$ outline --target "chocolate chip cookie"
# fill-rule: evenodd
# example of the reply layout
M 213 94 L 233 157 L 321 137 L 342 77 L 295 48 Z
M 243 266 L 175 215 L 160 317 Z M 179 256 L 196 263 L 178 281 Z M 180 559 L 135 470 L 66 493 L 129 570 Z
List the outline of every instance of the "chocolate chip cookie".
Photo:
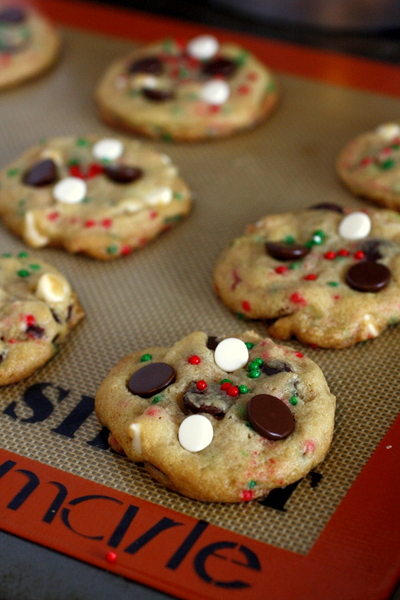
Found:
M 75 293 L 67 280 L 56 268 L 22 251 L 19 255 L 4 254 L 0 255 L 0 385 L 11 384 L 27 377 L 44 364 L 56 353 L 59 343 L 63 342 L 69 332 L 84 317 L 84 312 Z
M 101 117 L 110 126 L 120 128 L 154 138 L 183 141 L 200 140 L 219 138 L 256 125 L 271 112 L 278 100 L 277 84 L 267 67 L 247 50 L 234 44 L 220 43 L 216 37 L 209 35 L 202 35 L 189 40 L 167 39 L 139 48 L 112 64 L 100 82 L 95 94 Z
M 141 247 L 159 234 L 175 225 L 189 211 L 191 203 L 191 193 L 168 156 L 157 152 L 137 141 L 89 135 L 84 137 L 64 137 L 45 140 L 28 150 L 0 172 L 0 215 L 6 224 L 29 245 L 36 248 L 48 246 L 62 247 L 72 253 L 82 253 L 98 259 L 111 259 L 128 254 L 133 250 Z
M 204 332 L 195 332 L 177 342 L 171 347 L 152 347 L 129 355 L 114 367 L 99 387 L 95 401 L 98 418 L 110 431 L 109 443 L 115 450 L 125 454 L 134 461 L 143 462 L 150 475 L 167 488 L 197 500 L 219 502 L 242 502 L 264 497 L 271 490 L 297 481 L 324 459 L 332 440 L 334 422 L 335 400 L 319 367 L 300 352 L 281 346 L 250 331 L 236 337 L 221 338 L 209 337 Z
M 348 143 L 340 153 L 337 163 L 337 171 L 340 178 L 347 187 L 357 196 L 361 196 L 385 207 L 400 211 L 400 123 L 386 123 L 369 132 L 363 134 Z
M 390 210 L 369 208 L 361 211 L 322 203 L 304 211 L 269 215 L 247 228 L 246 234 L 234 240 L 218 259 L 214 273 L 215 291 L 229 308 L 243 317 L 254 319 L 277 319 L 268 329 L 273 337 L 286 340 L 295 335 L 302 342 L 326 348 L 343 348 L 377 336 L 390 325 L 400 321 L 400 214 Z
M 57 31 L 49 21 L 29 3 L 17 3 L 11 0 L 0 0 L 0 89 L 5 88 L 19 84 L 26 80 L 38 75 L 50 67 L 58 56 L 60 43 Z

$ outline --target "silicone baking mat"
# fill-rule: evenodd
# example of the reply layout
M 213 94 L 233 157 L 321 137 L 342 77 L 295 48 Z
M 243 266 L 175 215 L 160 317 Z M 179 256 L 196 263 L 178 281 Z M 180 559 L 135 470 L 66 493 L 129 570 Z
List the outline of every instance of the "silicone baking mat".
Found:
M 71 279 L 87 315 L 52 361 L 24 382 L 2 389 L 0 413 L 2 450 L 0 527 L 184 598 L 258 598 L 265 585 L 277 587 L 275 598 L 358 598 L 361 581 L 364 598 L 385 598 L 395 584 L 399 571 L 399 544 L 393 533 L 400 518 L 399 506 L 391 500 L 398 482 L 398 447 L 392 440 L 400 426 L 397 364 L 400 357 L 400 327 L 393 327 L 375 340 L 341 351 L 311 349 L 294 341 L 289 344 L 319 363 L 338 402 L 334 442 L 325 462 L 297 484 L 270 494 L 266 501 L 234 505 L 199 503 L 179 496 L 154 483 L 142 467 L 110 451 L 92 408 L 96 389 L 111 367 L 129 352 L 154 345 L 167 346 L 196 329 L 212 335 L 234 335 L 250 327 L 265 335 L 265 323 L 240 321 L 213 295 L 212 274 L 215 259 L 232 238 L 242 233 L 245 225 L 268 213 L 305 208 L 320 201 L 363 206 L 339 185 L 333 165 L 340 149 L 353 136 L 398 117 L 400 86 L 382 76 L 392 74 L 382 65 L 319 53 L 220 31 L 220 35 L 252 45 L 274 69 L 282 91 L 282 101 L 273 115 L 257 129 L 226 140 L 190 145 L 144 142 L 169 155 L 196 196 L 192 213 L 176 227 L 131 256 L 105 263 L 55 250 L 28 251 L 54 264 Z M 93 99 L 94 87 L 111 61 L 151 35 L 193 35 L 204 31 L 197 26 L 79 3 L 65 3 L 63 16 L 56 2 L 42 2 L 48 12 L 75 27 L 60 26 L 64 48 L 58 65 L 43 78 L 0 95 L 1 167 L 43 137 L 97 132 L 109 138 L 114 133 L 98 120 Z M 23 243 L 1 227 L 0 251 L 16 253 L 27 250 Z M 291 577 L 271 577 L 275 564 L 284 565 Z M 305 53 L 311 67 L 300 66 L 299 57 Z M 125 37 L 116 37 L 115 23 L 120 23 Z

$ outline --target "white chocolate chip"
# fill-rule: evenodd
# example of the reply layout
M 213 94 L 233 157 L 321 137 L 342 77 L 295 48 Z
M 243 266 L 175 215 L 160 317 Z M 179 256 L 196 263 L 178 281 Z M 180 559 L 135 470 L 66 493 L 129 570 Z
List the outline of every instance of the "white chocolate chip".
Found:
M 232 372 L 245 366 L 249 358 L 249 354 L 247 346 L 243 341 L 237 338 L 227 338 L 218 344 L 215 350 L 214 359 L 218 367 L 227 372 Z
M 339 224 L 339 234 L 343 239 L 350 240 L 355 240 L 362 239 L 368 236 L 371 230 L 371 221 L 369 217 L 365 212 L 356 211 L 345 216 Z
M 155 206 L 159 204 L 164 204 L 164 205 L 168 204 L 172 201 L 173 195 L 172 190 L 167 187 L 159 187 L 149 192 L 145 195 L 144 199 L 147 204 L 151 206 Z
M 135 451 L 139 454 L 143 453 L 142 452 L 141 437 L 141 427 L 140 423 L 132 423 L 129 427 L 129 433 L 132 439 L 133 446 Z
M 123 153 L 124 149 L 124 145 L 120 140 L 113 138 L 103 138 L 103 139 L 95 143 L 92 148 L 92 153 L 94 157 L 100 160 L 115 160 L 121 157 Z
M 184 449 L 190 452 L 198 452 L 203 450 L 211 444 L 214 433 L 212 424 L 204 415 L 194 414 L 184 419 L 179 428 L 178 434 L 179 442 Z
M 212 58 L 217 52 L 219 48 L 219 44 L 218 39 L 211 35 L 199 35 L 190 41 L 187 46 L 187 53 L 191 56 L 200 60 L 206 60 Z
M 132 214 L 137 212 L 142 209 L 144 205 L 142 200 L 132 198 L 128 198 L 119 202 L 117 208 L 116 214 L 121 214 L 119 213 L 124 212 Z
M 386 140 L 390 140 L 400 135 L 400 127 L 398 124 L 394 123 L 386 123 L 376 128 L 376 133 Z
M 214 79 L 205 83 L 201 88 L 200 95 L 203 100 L 209 104 L 216 105 L 220 105 L 226 102 L 230 95 L 230 88 L 228 83 L 223 80 Z
M 371 315 L 367 314 L 366 314 L 363 319 L 364 322 L 366 326 L 367 330 L 373 337 L 377 337 L 379 333 L 375 326 L 371 320 L 372 319 Z
M 24 230 L 23 235 L 27 242 L 34 247 L 39 248 L 45 246 L 49 242 L 49 238 L 40 234 L 36 227 L 35 219 L 34 214 L 29 210 L 25 215 L 24 226 Z
M 58 274 L 50 273 L 44 273 L 40 278 L 37 285 L 36 292 L 37 297 L 47 302 L 62 302 L 70 293 L 70 287 L 66 279 Z
M 57 201 L 68 204 L 73 204 L 81 202 L 85 198 L 87 190 L 87 186 L 85 181 L 77 177 L 65 177 L 56 184 L 53 189 L 53 197 Z

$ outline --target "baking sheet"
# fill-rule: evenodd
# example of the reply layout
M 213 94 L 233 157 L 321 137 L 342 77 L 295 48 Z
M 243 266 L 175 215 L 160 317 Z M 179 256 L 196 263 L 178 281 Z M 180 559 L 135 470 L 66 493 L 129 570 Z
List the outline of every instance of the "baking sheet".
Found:
M 268 213 L 305 208 L 320 201 L 361 206 L 338 182 L 333 166 L 338 152 L 350 138 L 381 123 L 398 119 L 399 99 L 278 73 L 283 98 L 275 113 L 257 129 L 226 140 L 186 145 L 144 142 L 170 155 L 197 198 L 190 216 L 173 229 L 131 256 L 105 263 L 55 250 L 30 251 L 55 265 L 70 278 L 88 315 L 53 360 L 27 380 L 1 390 L 1 446 L 8 450 L 246 536 L 306 556 L 397 415 L 400 403 L 395 366 L 399 359 L 400 329 L 395 326 L 376 339 L 347 350 L 321 350 L 308 348 L 294 341 L 289 344 L 319 363 L 338 402 L 334 441 L 326 461 L 311 475 L 303 479 L 286 499 L 277 498 L 273 506 L 257 502 L 240 505 L 205 504 L 180 497 L 153 482 L 143 469 L 101 447 L 98 437 L 101 427 L 89 408 L 98 386 L 111 367 L 129 352 L 153 345 L 169 345 L 194 330 L 203 330 L 212 335 L 234 335 L 250 327 L 265 334 L 264 323 L 240 321 L 215 297 L 212 288 L 212 269 L 220 252 L 246 225 Z M 98 120 L 93 99 L 94 87 L 110 61 L 131 49 L 133 43 L 64 27 L 61 32 L 64 40 L 63 54 L 56 68 L 45 77 L 0 95 L 1 167 L 43 137 L 96 132 L 108 137 L 114 133 Z M 0 251 L 17 253 L 27 248 L 1 225 Z M 81 412 L 72 438 L 64 434 L 62 425 L 79 405 L 89 412 L 84 420 Z M 44 396 L 53 407 L 46 419 L 38 420 L 37 401 Z

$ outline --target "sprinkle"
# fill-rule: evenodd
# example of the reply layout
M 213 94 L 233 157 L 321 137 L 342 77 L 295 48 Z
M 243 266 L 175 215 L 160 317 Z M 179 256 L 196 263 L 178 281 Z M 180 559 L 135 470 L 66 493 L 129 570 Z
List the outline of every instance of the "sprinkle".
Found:
M 298 400 L 296 396 L 292 396 L 289 400 L 289 403 L 293 405 L 293 406 L 297 405 L 298 401 Z
M 384 170 L 388 170 L 394 167 L 396 163 L 395 162 L 393 159 L 386 159 L 380 163 L 380 168 Z
M 17 271 L 18 276 L 22 278 L 28 277 L 30 274 L 30 272 L 29 271 L 25 269 L 20 269 L 22 270 Z
M 118 251 L 118 247 L 114 245 L 113 245 L 106 247 L 106 252 L 109 254 L 116 254 Z
M 329 251 L 324 254 L 324 258 L 328 260 L 332 260 L 336 258 L 336 253 L 332 251 Z
M 328 284 L 326 285 L 332 286 L 330 287 L 335 287 L 339 286 L 339 283 L 334 281 L 330 281 L 326 283 Z
M 346 249 L 340 249 L 337 254 L 342 257 L 346 257 L 349 256 L 349 251 Z
M 143 355 L 142 355 L 140 359 L 141 362 L 146 362 L 152 360 L 152 355 L 148 353 L 147 353 Z
M 354 258 L 358 260 L 361 260 L 365 258 L 365 253 L 361 250 L 358 251 L 354 253 Z
M 18 258 L 27 258 L 29 256 L 27 252 L 21 252 L 17 254 Z
M 132 250 L 130 246 L 126 245 L 123 245 L 121 248 L 121 255 L 127 256 L 126 255 L 130 254 L 131 250 Z
M 242 85 L 238 87 L 238 93 L 241 95 L 246 95 L 250 93 L 251 88 L 247 85 Z
M 200 364 L 201 360 L 199 356 L 195 355 L 193 355 L 189 357 L 188 362 L 193 365 L 197 365 Z
M 287 244 L 293 244 L 295 243 L 295 239 L 294 236 L 289 235 L 285 237 L 284 242 Z
M 298 292 L 294 292 L 290 297 L 289 300 L 295 304 L 298 304 L 302 306 L 306 306 L 308 304 L 307 303 L 304 297 Z
M 239 389 L 237 386 L 231 385 L 227 391 L 227 394 L 231 397 L 236 397 L 240 394 Z
M 110 551 L 106 553 L 106 558 L 107 562 L 111 563 L 112 564 L 116 562 L 117 558 L 117 553 L 113 551 Z
M 84 226 L 86 228 L 90 228 L 95 226 L 96 224 L 96 223 L 93 219 L 89 219 L 85 221 Z
M 48 220 L 53 221 L 59 218 L 60 214 L 58 213 L 60 212 L 54 211 L 47 215 Z
M 230 390 L 228 389 L 233 386 L 231 382 L 227 380 L 223 380 L 223 384 L 222 382 L 220 389 L 224 391 Z
M 261 371 L 258 369 L 252 369 L 251 371 L 250 369 L 247 375 L 249 378 L 255 379 L 260 377 L 261 375 Z
M 315 281 L 318 277 L 318 275 L 313 273 L 310 273 L 303 277 L 304 280 Z
M 242 384 L 238 386 L 240 394 L 245 394 L 249 392 L 249 388 L 245 385 Z
M 241 305 L 243 310 L 248 312 L 249 311 L 251 310 L 251 306 L 249 301 L 245 300 L 241 303 Z
M 254 347 L 254 344 L 250 342 L 245 342 L 246 347 L 250 350 L 251 349 Z
M 200 380 L 196 382 L 196 387 L 199 391 L 203 391 L 207 389 L 208 385 L 207 384 L 204 380 Z
M 295 356 L 299 358 L 304 358 L 304 355 L 300 352 L 295 352 Z
M 254 492 L 251 490 L 243 490 L 241 493 L 241 500 L 245 502 L 250 501 L 254 498 Z
M 284 265 L 281 265 L 275 268 L 275 272 L 278 274 L 283 274 L 287 272 L 288 272 L 289 268 L 288 267 Z

